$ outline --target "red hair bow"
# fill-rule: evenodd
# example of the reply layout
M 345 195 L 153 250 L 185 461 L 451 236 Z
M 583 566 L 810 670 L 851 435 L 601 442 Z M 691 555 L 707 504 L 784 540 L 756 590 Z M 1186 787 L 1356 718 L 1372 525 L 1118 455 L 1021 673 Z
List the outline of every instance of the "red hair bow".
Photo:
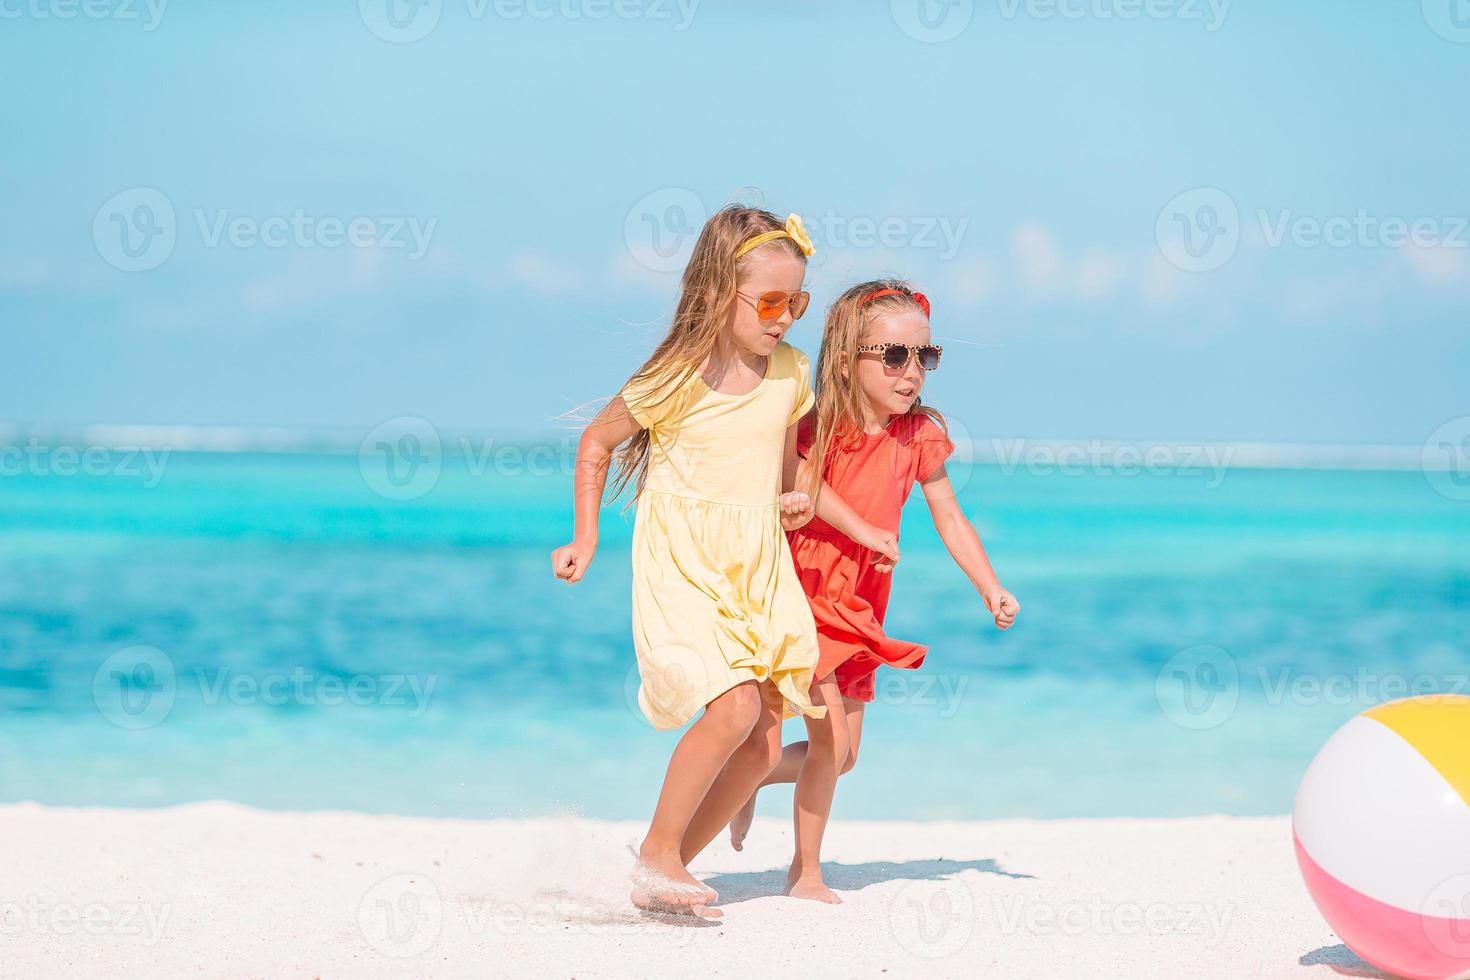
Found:
M 930 304 L 925 294 L 916 291 L 910 292 L 906 290 L 891 288 L 882 288 L 870 292 L 862 296 L 858 301 L 859 308 L 869 302 L 879 298 L 892 295 L 910 297 L 919 305 L 926 317 L 931 317 L 931 309 Z

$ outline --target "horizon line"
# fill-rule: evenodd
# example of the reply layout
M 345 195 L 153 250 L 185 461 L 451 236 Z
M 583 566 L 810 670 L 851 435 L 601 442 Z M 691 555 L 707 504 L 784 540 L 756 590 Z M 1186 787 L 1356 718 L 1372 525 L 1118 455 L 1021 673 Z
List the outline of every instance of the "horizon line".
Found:
M 423 434 L 427 425 L 446 455 L 464 454 L 493 445 L 522 446 L 558 440 L 573 452 L 579 429 L 495 430 L 436 426 L 418 416 L 398 416 L 368 428 L 340 427 L 85 423 L 26 423 L 0 420 L 0 447 L 48 452 L 59 448 L 200 453 L 348 455 L 360 452 L 372 436 Z M 1136 465 L 1146 465 L 1150 452 L 1197 452 L 1213 464 L 1273 469 L 1454 470 L 1453 460 L 1429 460 L 1428 444 L 1360 443 L 1249 440 L 1204 440 L 1080 437 L 994 436 L 982 439 L 955 439 L 957 461 L 1001 465 L 1024 465 L 1039 453 L 1052 455 L 1061 465 L 1074 460 L 1079 453 L 1116 453 L 1127 450 L 1140 455 Z

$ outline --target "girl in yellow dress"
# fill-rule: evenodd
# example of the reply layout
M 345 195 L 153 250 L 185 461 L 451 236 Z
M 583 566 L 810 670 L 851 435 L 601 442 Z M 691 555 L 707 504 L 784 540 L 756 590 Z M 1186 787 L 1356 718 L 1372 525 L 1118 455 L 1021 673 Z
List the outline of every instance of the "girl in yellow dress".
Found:
M 782 339 L 810 301 L 802 287 L 811 244 L 796 214 L 783 223 L 764 210 L 733 206 L 716 213 L 704 226 L 683 276 L 681 295 L 669 333 L 646 362 L 589 424 L 580 439 L 575 467 L 575 539 L 552 553 L 555 575 L 573 584 L 583 578 L 596 550 L 599 512 L 609 466 L 618 462 L 615 494 L 631 481 L 635 486 L 636 514 L 632 545 L 632 625 L 640 675 L 639 706 L 656 729 L 677 729 L 696 717 L 674 750 L 634 877 L 633 902 L 643 908 L 712 917 L 716 893 L 692 876 L 686 866 L 728 822 L 780 758 L 780 720 L 791 713 L 821 718 L 825 709 L 813 705 L 808 693 L 819 654 L 814 621 L 784 534 L 818 515 L 873 551 L 885 566 L 898 559 L 894 536 L 864 521 L 822 485 L 813 467 L 803 469 L 804 490 L 797 490 L 796 424 L 813 404 L 807 357 Z

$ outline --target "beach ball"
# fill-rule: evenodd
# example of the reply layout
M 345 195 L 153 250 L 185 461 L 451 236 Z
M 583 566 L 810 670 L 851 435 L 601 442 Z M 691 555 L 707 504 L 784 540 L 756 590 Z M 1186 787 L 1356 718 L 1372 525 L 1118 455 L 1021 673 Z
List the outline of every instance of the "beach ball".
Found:
M 1329 925 L 1355 954 L 1381 970 L 1409 978 L 1470 978 L 1470 696 L 1434 695 L 1389 702 L 1364 711 L 1339 729 L 1313 759 L 1300 785 L 1292 812 L 1295 853 L 1310 895 Z

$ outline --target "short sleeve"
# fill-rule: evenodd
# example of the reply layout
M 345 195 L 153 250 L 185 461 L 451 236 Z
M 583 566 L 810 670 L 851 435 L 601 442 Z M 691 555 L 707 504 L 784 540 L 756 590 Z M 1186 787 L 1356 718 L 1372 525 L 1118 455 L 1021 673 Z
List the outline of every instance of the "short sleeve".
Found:
M 816 434 L 816 418 L 814 414 L 808 413 L 802 417 L 798 423 L 797 434 L 797 451 L 804 459 L 814 443 Z
M 620 394 L 634 420 L 644 429 L 652 429 L 668 421 L 674 412 L 677 401 L 673 396 L 675 386 L 668 384 L 670 376 L 666 373 L 658 376 L 636 377 L 625 385 Z
M 791 351 L 794 356 L 793 368 L 797 382 L 794 406 L 788 420 L 788 427 L 800 421 L 813 407 L 815 400 L 810 378 L 810 367 L 808 357 L 800 350 L 792 346 Z
M 923 416 L 920 420 L 915 432 L 914 445 L 917 455 L 916 479 L 921 483 L 929 479 L 954 451 L 954 444 L 936 422 L 928 416 Z

